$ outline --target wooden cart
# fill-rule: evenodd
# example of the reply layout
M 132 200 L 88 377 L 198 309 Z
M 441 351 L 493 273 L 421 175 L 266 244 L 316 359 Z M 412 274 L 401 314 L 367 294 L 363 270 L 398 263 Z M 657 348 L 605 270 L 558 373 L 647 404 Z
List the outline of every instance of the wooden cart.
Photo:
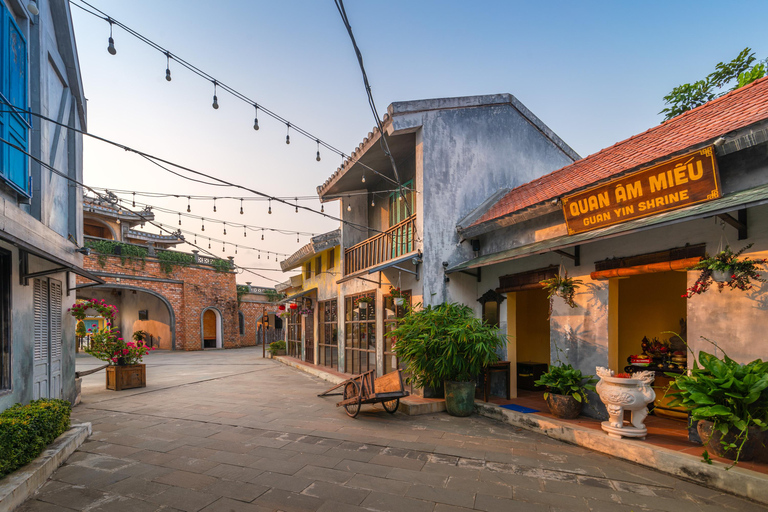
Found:
M 392 414 L 397 411 L 400 399 L 410 394 L 404 388 L 401 370 L 395 371 L 375 379 L 375 370 L 371 370 L 362 374 L 353 377 L 329 389 L 318 396 L 332 396 L 341 395 L 344 399 L 335 405 L 343 406 L 350 417 L 355 418 L 359 413 L 362 405 L 380 403 L 388 413 Z M 342 387 L 343 392 L 331 393 L 331 392 Z

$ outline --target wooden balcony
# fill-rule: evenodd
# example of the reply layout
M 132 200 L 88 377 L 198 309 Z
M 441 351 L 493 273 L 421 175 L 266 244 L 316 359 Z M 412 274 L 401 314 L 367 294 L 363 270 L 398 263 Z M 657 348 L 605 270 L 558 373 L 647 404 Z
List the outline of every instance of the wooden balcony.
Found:
M 352 247 L 345 250 L 344 257 L 344 272 L 345 276 L 382 264 L 407 254 L 415 250 L 415 228 L 416 216 L 415 214 L 385 231 L 363 241 Z

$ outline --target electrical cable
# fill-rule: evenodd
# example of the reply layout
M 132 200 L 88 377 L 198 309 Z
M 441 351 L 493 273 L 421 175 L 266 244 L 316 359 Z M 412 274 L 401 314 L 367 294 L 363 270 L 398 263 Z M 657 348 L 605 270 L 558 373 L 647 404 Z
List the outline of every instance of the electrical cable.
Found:
M 69 0 L 70 4 L 93 16 L 107 21 L 110 25 L 117 25 L 128 33 L 164 55 L 168 61 L 173 60 L 196 75 L 214 84 L 215 88 L 223 90 L 240 100 L 257 109 L 303 136 L 322 146 L 352 163 L 356 163 L 396 185 L 400 186 L 399 180 L 395 180 L 358 160 L 352 161 L 350 156 L 302 128 L 291 122 L 259 103 L 251 99 L 244 94 L 229 86 L 150 39 L 105 13 L 85 0 L 77 0 L 91 9 L 84 7 L 73 0 Z M 380 123 L 377 118 L 377 124 L 383 136 Z M 218 107 L 216 100 L 214 106 Z M 254 127 L 258 126 L 257 122 Z

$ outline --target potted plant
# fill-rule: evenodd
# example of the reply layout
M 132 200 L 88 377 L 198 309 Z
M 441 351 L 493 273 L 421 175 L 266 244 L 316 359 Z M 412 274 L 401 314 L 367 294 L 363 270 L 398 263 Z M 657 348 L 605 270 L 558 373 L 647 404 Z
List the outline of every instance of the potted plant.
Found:
M 313 315 L 313 309 L 309 308 L 307 308 L 299 310 L 299 313 L 303 316 L 309 316 Z
M 741 460 L 751 460 L 763 442 L 768 424 L 768 363 L 759 359 L 746 364 L 739 364 L 724 354 L 722 359 L 703 351 L 699 351 L 698 362 L 694 360 L 693 368 L 683 375 L 668 374 L 675 379 L 674 384 L 677 390 L 668 394 L 675 399 L 668 406 L 674 407 L 679 405 L 689 410 L 692 420 L 698 421 L 697 430 L 706 447 L 719 456 L 734 460 L 734 464 Z M 705 462 L 711 463 L 707 449 L 702 455 Z
M 120 335 L 120 331 L 111 325 L 118 311 L 116 307 L 94 299 L 90 300 L 76 303 L 69 310 L 70 314 L 79 321 L 84 319 L 87 311 L 91 309 L 96 310 L 98 314 L 106 319 L 106 327 L 94 331 L 89 329 L 90 339 L 89 347 L 85 349 L 87 353 L 107 363 L 106 374 L 106 388 L 113 390 L 120 390 L 146 386 L 146 370 L 145 365 L 141 363 L 143 356 L 155 348 L 147 347 L 144 341 L 125 341 Z
M 550 366 L 548 371 L 542 375 L 538 380 L 534 382 L 537 386 L 543 386 L 547 389 L 544 396 L 551 414 L 557 418 L 571 419 L 579 417 L 584 403 L 588 401 L 586 390 L 594 391 L 597 380 L 591 375 L 583 375 L 581 370 L 574 368 L 570 363 L 566 364 L 558 359 L 558 364 Z
M 752 247 L 751 243 L 735 253 L 727 246 L 712 257 L 707 256 L 688 270 L 699 270 L 700 274 L 696 281 L 686 292 L 683 297 L 690 298 L 697 294 L 703 293 L 709 289 L 712 283 L 716 283 L 720 292 L 727 286 L 733 290 L 748 290 L 752 288 L 752 281 L 765 282 L 759 273 L 767 260 L 761 259 L 740 258 L 741 254 Z
M 553 278 L 542 280 L 540 283 L 548 293 L 549 307 L 549 316 L 552 316 L 554 297 L 559 296 L 572 308 L 578 307 L 574 300 L 575 293 L 578 287 L 582 284 L 581 280 L 568 277 L 567 271 L 563 271 L 561 276 L 560 272 Z
M 358 299 L 357 302 L 360 309 L 363 310 L 367 309 L 368 305 L 369 304 L 373 302 L 373 297 L 367 296 L 363 296 Z
M 267 349 L 272 357 L 280 355 L 286 355 L 286 343 L 283 339 L 275 342 L 270 343 L 268 349 Z
M 397 327 L 386 335 L 395 339 L 392 350 L 404 364 L 409 375 L 408 382 L 422 388 L 429 386 L 436 388 L 444 385 L 447 413 L 457 416 L 467 416 L 472 413 L 474 406 L 475 377 L 482 372 L 483 368 L 497 361 L 496 351 L 505 342 L 505 337 L 494 327 L 475 317 L 472 310 L 467 306 L 454 303 L 442 304 L 409 311 L 407 315 L 397 321 Z
M 391 286 L 389 292 L 394 302 L 395 306 L 403 306 L 405 303 L 406 296 L 402 293 L 400 288 L 398 287 Z

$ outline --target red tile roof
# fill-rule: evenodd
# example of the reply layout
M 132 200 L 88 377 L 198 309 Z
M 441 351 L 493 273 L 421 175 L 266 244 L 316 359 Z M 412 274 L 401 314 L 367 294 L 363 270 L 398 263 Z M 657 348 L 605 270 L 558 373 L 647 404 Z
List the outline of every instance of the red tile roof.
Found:
M 728 133 L 768 118 L 768 76 L 744 87 L 682 114 L 670 120 L 544 176 L 513 189 L 487 210 L 472 226 L 482 224 L 514 213 L 531 206 L 560 197 L 578 189 L 626 171 L 714 139 Z

